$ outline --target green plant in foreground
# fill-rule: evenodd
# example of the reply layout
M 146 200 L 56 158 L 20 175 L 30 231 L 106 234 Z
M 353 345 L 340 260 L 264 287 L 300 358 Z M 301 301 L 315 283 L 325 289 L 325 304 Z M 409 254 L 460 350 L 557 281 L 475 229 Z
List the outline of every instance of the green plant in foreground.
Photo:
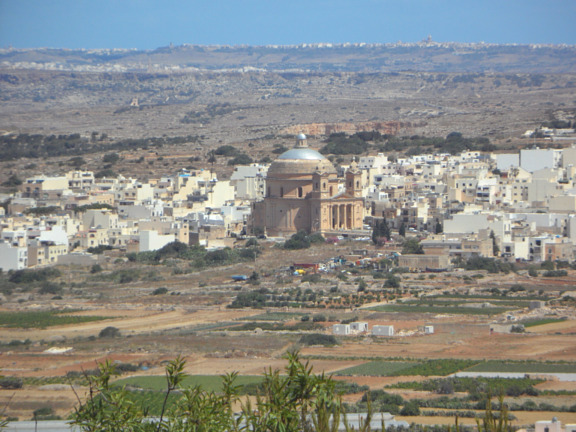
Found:
M 234 384 L 237 375 L 233 373 L 224 377 L 221 393 L 204 391 L 201 387 L 181 388 L 182 382 L 186 375 L 184 371 L 185 361 L 179 357 L 169 363 L 166 369 L 167 388 L 160 416 L 156 422 L 147 419 L 147 411 L 130 400 L 126 389 L 112 386 L 111 379 L 116 373 L 114 365 L 109 362 L 99 365 L 99 374 L 86 377 L 89 381 L 89 393 L 86 401 L 79 404 L 72 416 L 72 423 L 87 432 L 104 431 L 155 432 L 215 432 L 249 430 L 253 432 L 270 432 L 309 431 L 329 432 L 337 429 L 337 421 L 343 413 L 341 401 L 335 390 L 335 382 L 323 375 L 314 374 L 311 367 L 301 361 L 297 353 L 288 354 L 288 364 L 283 375 L 278 370 L 265 372 L 261 393 L 254 402 L 239 399 L 239 387 Z M 240 415 L 233 414 L 232 406 L 240 401 L 242 407 Z M 169 407 L 169 397 L 179 393 L 179 398 Z
M 507 406 L 504 402 L 504 398 L 503 394 L 500 394 L 499 399 L 499 411 L 494 411 L 492 407 L 490 394 L 487 395 L 486 408 L 484 416 L 481 420 L 477 418 L 476 420 L 478 432 L 508 432 L 512 430 L 509 419 Z

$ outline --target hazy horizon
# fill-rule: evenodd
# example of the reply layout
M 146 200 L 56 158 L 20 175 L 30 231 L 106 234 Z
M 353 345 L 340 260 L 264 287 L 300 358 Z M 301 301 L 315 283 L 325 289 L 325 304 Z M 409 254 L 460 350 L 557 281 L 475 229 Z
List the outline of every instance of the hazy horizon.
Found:
M 216 0 L 212 2 L 169 0 L 160 3 L 154 0 L 101 0 L 93 2 L 86 0 L 57 0 L 53 2 L 42 0 L 0 0 L 0 48 L 129 49 L 149 50 L 171 45 L 247 45 L 251 46 L 316 44 L 321 43 L 375 43 L 418 42 L 430 36 L 437 42 L 507 44 L 535 44 L 576 45 L 576 31 L 573 24 L 576 18 L 576 2 L 569 0 L 546 2 L 538 0 L 489 0 L 473 3 L 454 0 L 342 0 L 306 2 L 302 0 L 295 0 L 288 3 L 263 0 Z

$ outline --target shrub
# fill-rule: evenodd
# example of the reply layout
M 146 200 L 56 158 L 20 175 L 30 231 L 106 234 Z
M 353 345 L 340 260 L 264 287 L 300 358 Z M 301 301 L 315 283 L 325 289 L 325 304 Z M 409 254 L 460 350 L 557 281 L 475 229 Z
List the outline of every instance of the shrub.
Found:
M 545 271 L 543 274 L 544 277 L 563 277 L 568 275 L 566 274 L 568 274 L 566 270 L 548 270 L 550 271 Z
M 291 238 L 285 242 L 283 247 L 286 249 L 304 249 L 309 248 L 311 243 L 306 231 L 300 230 L 299 232 L 291 236 Z
M 21 389 L 23 386 L 23 381 L 21 378 L 15 377 L 3 377 L 1 378 L 0 379 L 0 388 L 7 389 Z
M 169 290 L 165 287 L 158 287 L 160 288 L 156 288 L 152 293 L 152 295 L 162 295 L 167 293 L 168 291 Z
M 102 266 L 99 264 L 95 264 L 91 266 L 90 273 L 93 274 L 98 273 L 103 271 Z
M 248 239 L 245 245 L 247 247 L 249 247 L 258 246 L 259 244 L 256 238 L 252 238 Z
M 25 283 L 42 282 L 54 278 L 58 277 L 62 274 L 58 269 L 49 267 L 44 269 L 34 270 L 27 269 L 14 271 L 10 274 L 9 281 L 16 284 Z
M 326 239 L 320 233 L 316 233 L 309 236 L 310 243 L 314 244 L 317 243 L 325 243 L 326 241 Z
M 119 337 L 121 334 L 119 329 L 115 327 L 111 326 L 108 326 L 100 331 L 99 336 L 101 338 L 112 338 Z
M 214 152 L 215 155 L 226 156 L 234 156 L 238 154 L 238 150 L 233 146 L 229 145 L 225 145 L 218 147 Z
M 317 334 L 307 334 L 300 337 L 299 343 L 306 345 L 316 345 L 333 346 L 338 344 L 337 339 L 333 335 Z
M 420 408 L 416 401 L 408 401 L 403 407 L 400 412 L 400 415 L 405 416 L 419 416 L 420 414 Z
M 40 290 L 39 289 L 39 294 L 50 294 L 54 295 L 58 294 L 62 292 L 62 287 L 59 285 L 55 283 L 49 282 L 44 282 Z
M 311 273 L 313 274 L 306 274 L 302 276 L 301 280 L 302 282 L 319 283 L 321 280 L 321 275 L 316 273 Z
M 401 279 L 398 277 L 391 274 L 388 274 L 385 282 L 383 286 L 385 288 L 399 288 Z
M 228 161 L 228 165 L 248 165 L 252 163 L 253 163 L 253 159 L 249 156 L 243 153 L 236 156 L 232 159 Z
M 115 366 L 115 370 L 121 373 L 126 372 L 134 372 L 139 370 L 139 367 L 130 363 L 115 363 L 114 366 Z
M 120 160 L 120 156 L 116 153 L 109 153 L 104 156 L 102 160 L 103 162 L 104 163 L 109 164 L 113 164 L 119 161 Z
M 103 254 L 104 252 L 105 251 L 114 249 L 112 248 L 114 247 L 107 245 L 100 245 L 96 247 L 91 247 L 87 249 L 87 252 L 93 254 Z

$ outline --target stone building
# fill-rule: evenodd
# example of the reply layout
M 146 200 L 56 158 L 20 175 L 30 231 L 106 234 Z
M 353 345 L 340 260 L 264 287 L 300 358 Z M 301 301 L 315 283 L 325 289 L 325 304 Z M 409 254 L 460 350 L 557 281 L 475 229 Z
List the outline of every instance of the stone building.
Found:
M 345 174 L 345 179 L 338 178 L 336 170 L 332 163 L 317 151 L 308 148 L 306 136 L 300 133 L 297 138 L 296 146 L 280 155 L 271 165 L 267 173 L 265 198 L 253 204 L 252 219 L 252 227 L 255 232 L 263 232 L 273 236 L 283 236 L 290 235 L 302 230 L 312 233 L 318 232 L 322 233 L 358 229 L 362 229 L 364 213 L 364 201 L 362 197 L 362 188 L 361 173 L 354 161 Z

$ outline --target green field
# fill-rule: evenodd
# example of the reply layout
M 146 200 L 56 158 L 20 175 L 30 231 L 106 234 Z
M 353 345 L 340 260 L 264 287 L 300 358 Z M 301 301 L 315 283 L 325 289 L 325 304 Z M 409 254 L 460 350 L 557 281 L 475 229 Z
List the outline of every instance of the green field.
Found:
M 382 312 L 392 312 L 415 313 L 451 314 L 470 315 L 493 315 L 503 313 L 514 308 L 504 307 L 481 307 L 475 308 L 471 307 L 431 306 L 418 305 L 414 306 L 394 304 L 378 306 L 367 309 Z
M 335 375 L 340 376 L 389 376 L 394 374 L 394 373 L 418 364 L 414 362 L 390 361 L 373 361 L 338 371 Z
M 107 317 L 93 316 L 71 316 L 65 314 L 72 312 L 50 311 L 36 311 L 32 312 L 0 312 L 0 326 L 12 328 L 45 328 L 51 326 L 74 324 L 108 319 Z
M 523 323 L 526 328 L 531 327 L 548 324 L 560 322 L 567 320 L 563 318 L 558 319 L 552 318 L 547 318 L 549 319 L 544 319 L 529 321 L 523 322 Z
M 491 361 L 489 362 L 484 362 L 467 369 L 466 372 L 493 372 L 526 373 L 576 373 L 576 363 L 566 364 L 533 363 L 511 363 Z
M 130 386 L 140 388 L 146 390 L 161 391 L 166 389 L 167 385 L 165 376 L 136 376 L 117 380 L 113 384 L 120 386 Z M 182 387 L 200 386 L 207 391 L 220 391 L 222 386 L 222 377 L 215 375 L 192 375 L 185 378 Z M 257 385 L 263 381 L 263 376 L 238 376 L 235 381 L 235 384 L 240 386 Z
M 437 298 L 431 298 L 425 297 L 420 299 L 413 299 L 401 302 L 402 304 L 418 306 L 436 306 L 440 307 L 451 306 L 459 306 L 464 305 L 470 302 L 470 299 L 459 299 Z M 485 299 L 478 299 L 477 304 L 481 301 L 490 303 L 497 307 L 524 308 L 529 306 L 530 302 L 529 300 L 510 299 L 505 300 L 497 299 L 483 298 Z
M 478 361 L 468 360 L 446 359 L 436 359 L 438 360 L 416 361 L 374 361 L 339 371 L 336 375 L 343 376 L 438 376 L 445 376 L 468 368 L 478 363 Z
M 273 313 L 268 313 L 242 318 L 242 320 L 255 321 L 286 321 L 291 320 L 298 319 L 307 314 L 301 313 L 277 312 Z

